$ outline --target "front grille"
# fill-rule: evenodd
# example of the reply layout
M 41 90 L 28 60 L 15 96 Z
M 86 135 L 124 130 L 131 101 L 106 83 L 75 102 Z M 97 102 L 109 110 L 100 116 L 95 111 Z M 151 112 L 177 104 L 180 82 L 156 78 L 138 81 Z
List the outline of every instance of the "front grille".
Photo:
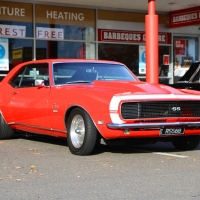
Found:
M 132 102 L 122 103 L 121 110 L 121 114 L 124 120 L 125 119 L 132 119 L 151 118 L 157 118 L 178 117 L 200 117 L 200 102 L 196 101 L 166 101 L 160 102 L 154 101 L 156 102 Z

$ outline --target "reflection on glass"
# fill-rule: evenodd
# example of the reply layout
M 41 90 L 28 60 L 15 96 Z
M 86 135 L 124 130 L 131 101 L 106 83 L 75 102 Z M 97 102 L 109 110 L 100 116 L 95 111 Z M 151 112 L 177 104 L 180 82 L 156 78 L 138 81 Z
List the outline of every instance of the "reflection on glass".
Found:
M 53 58 L 80 58 L 84 59 L 85 58 L 94 59 L 95 57 L 95 44 L 93 43 L 74 42 L 58 41 L 53 41 L 37 40 L 36 43 L 36 59 Z
M 174 53 L 173 57 L 174 63 L 174 82 L 177 82 L 186 72 L 190 67 L 192 63 L 198 61 L 198 53 L 199 55 L 198 49 L 198 45 L 199 45 L 198 41 L 198 37 L 179 36 L 175 36 L 173 39 L 174 49 Z
M 139 75 L 139 70 L 138 72 L 139 66 L 139 45 L 132 45 L 114 44 L 107 44 L 99 43 L 98 48 L 98 59 L 103 60 L 108 60 L 117 61 L 123 63 L 127 66 L 128 66 L 131 71 L 136 75 Z

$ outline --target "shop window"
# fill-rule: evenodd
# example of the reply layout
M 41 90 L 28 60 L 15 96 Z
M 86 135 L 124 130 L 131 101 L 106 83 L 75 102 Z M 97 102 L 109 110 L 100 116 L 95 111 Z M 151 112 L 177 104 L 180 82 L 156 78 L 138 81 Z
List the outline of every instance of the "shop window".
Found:
M 138 46 L 140 45 L 133 45 L 113 44 L 104 44 L 102 43 L 98 45 L 98 58 L 102 60 L 108 60 L 117 61 L 122 63 L 126 65 L 133 73 L 139 77 L 142 76 L 146 76 L 146 62 L 145 51 L 145 47 L 144 45 Z M 167 79 L 168 82 L 168 76 L 170 76 L 169 65 L 170 46 L 159 46 L 159 76 Z M 141 69 L 141 63 L 139 62 L 143 62 L 143 68 L 145 69 Z M 142 52 L 138 49 L 141 47 L 143 48 Z M 140 57 L 142 57 L 142 61 L 140 61 Z M 145 81 L 145 78 L 140 79 Z
M 17 38 L 28 37 L 33 37 L 33 24 L 30 22 L 22 22 L 8 21 L 4 21 L 0 20 L 1 35 L 5 37 L 13 37 Z
M 74 42 L 58 41 L 53 41 L 37 40 L 36 43 L 36 58 L 37 60 L 47 58 L 76 58 L 85 59 L 83 58 L 91 59 L 95 59 L 95 44 L 93 43 Z
M 95 29 L 94 27 L 78 26 L 63 25 L 55 24 L 41 24 L 37 23 L 36 26 L 36 38 L 45 39 L 54 39 L 75 40 L 94 41 L 95 39 Z
M 103 60 L 110 60 L 120 62 L 126 65 L 135 75 L 139 75 L 139 45 L 131 45 L 113 44 L 107 44 L 99 43 L 98 46 L 98 59 Z
M 8 39 L 8 49 L 9 65 L 8 70 L 4 71 L 0 71 L 0 80 L 11 70 L 17 65 L 24 62 L 29 61 L 31 61 L 33 58 L 33 50 L 32 52 L 33 45 L 33 41 L 29 39 L 19 39 L 12 38 Z
M 198 61 L 198 57 L 199 53 L 198 48 L 199 44 L 198 37 L 180 36 L 174 36 L 173 40 L 174 48 L 174 53 L 173 57 L 174 63 L 174 82 L 175 82 L 181 78 L 185 73 L 188 70 L 192 63 Z

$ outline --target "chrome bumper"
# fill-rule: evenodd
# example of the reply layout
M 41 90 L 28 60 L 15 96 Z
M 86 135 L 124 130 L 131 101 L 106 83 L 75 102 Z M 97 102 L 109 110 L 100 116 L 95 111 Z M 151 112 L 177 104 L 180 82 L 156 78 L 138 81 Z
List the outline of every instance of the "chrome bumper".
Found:
M 149 129 L 155 128 L 172 127 L 183 127 L 181 126 L 190 127 L 199 127 L 200 129 L 200 122 L 174 122 L 166 123 L 162 122 L 164 123 L 141 123 L 135 124 L 137 123 L 133 124 L 122 124 L 108 123 L 107 126 L 108 128 L 113 129 L 136 129 L 140 128 Z

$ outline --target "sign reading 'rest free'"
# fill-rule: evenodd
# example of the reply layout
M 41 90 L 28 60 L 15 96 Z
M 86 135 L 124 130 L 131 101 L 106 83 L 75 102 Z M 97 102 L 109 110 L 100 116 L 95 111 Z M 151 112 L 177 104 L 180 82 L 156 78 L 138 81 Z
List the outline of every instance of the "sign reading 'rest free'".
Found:
M 200 24 L 200 6 L 196 7 L 180 10 L 170 12 L 169 15 L 170 20 L 169 21 L 169 26 L 170 28 L 174 28 L 186 26 L 195 25 Z

